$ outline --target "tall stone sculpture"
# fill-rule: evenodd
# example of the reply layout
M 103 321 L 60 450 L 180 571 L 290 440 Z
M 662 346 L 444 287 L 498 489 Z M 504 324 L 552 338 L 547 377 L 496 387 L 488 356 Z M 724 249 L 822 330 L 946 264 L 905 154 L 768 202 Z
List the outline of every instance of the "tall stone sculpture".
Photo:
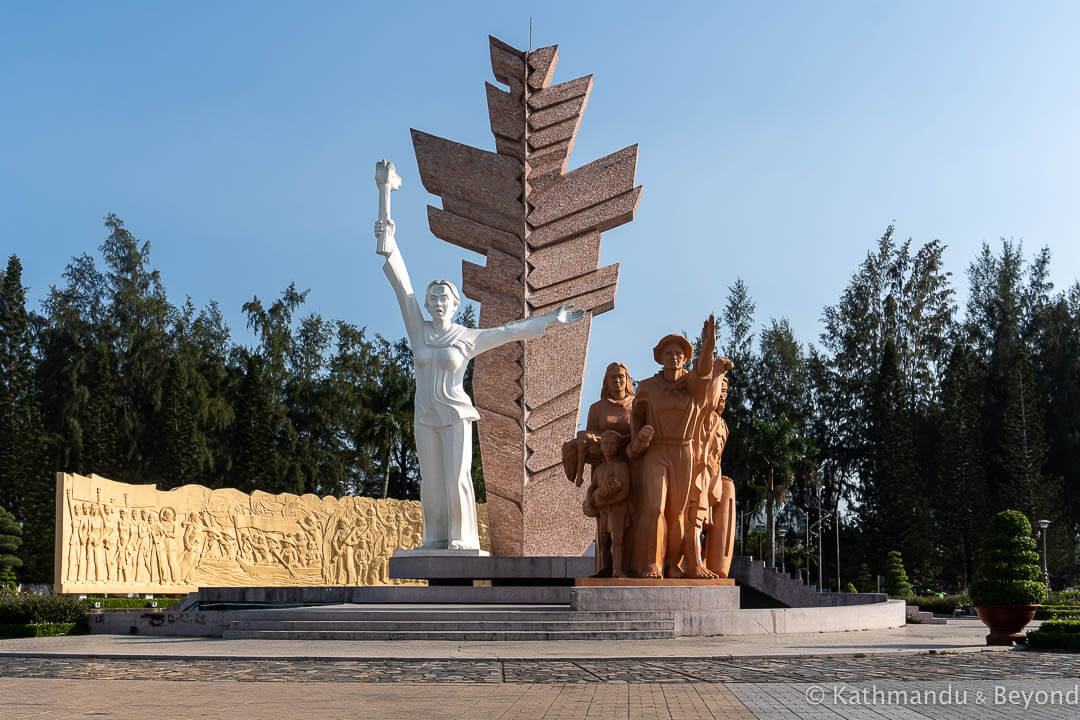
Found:
M 560 481 L 561 441 L 576 430 L 592 316 L 614 308 L 619 265 L 599 267 L 600 233 L 632 220 L 643 190 L 634 184 L 638 146 L 631 146 L 568 173 L 566 167 L 592 85 L 592 75 L 551 86 L 559 49 L 555 45 L 526 53 L 490 37 L 490 55 L 494 76 L 507 90 L 487 84 L 488 109 L 496 152 L 485 151 L 414 130 L 412 136 L 422 182 L 428 191 L 442 197 L 442 208 L 428 207 L 429 225 L 434 236 L 487 257 L 484 266 L 463 261 L 463 293 L 480 304 L 479 326 L 493 327 L 547 313 L 568 301 L 589 313 L 583 321 L 531 340 L 511 343 L 476 358 L 474 373 L 474 401 L 482 416 L 478 428 L 492 530 L 492 549 L 496 555 L 578 554 L 587 546 L 592 532 L 578 510 L 584 490 Z

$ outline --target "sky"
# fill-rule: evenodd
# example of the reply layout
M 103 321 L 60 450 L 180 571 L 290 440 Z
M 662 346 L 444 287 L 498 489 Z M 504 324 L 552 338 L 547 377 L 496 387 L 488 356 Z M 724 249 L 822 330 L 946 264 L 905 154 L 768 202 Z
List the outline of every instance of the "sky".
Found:
M 493 150 L 483 86 L 491 78 L 487 35 L 523 49 L 533 46 L 560 45 L 555 83 L 594 73 L 594 85 L 570 162 L 570 170 L 637 142 L 643 196 L 635 221 L 604 233 L 602 263 L 622 265 L 616 308 L 594 320 L 584 400 L 595 399 L 606 363 L 623 360 L 637 379 L 653 374 L 652 344 L 671 330 L 696 336 L 706 315 L 722 309 L 729 285 L 742 277 L 757 303 L 757 324 L 787 317 L 803 344 L 818 340 L 822 308 L 835 302 L 863 257 L 890 223 L 916 246 L 940 238 L 962 302 L 966 294 L 966 267 L 984 242 L 1021 239 L 1028 257 L 1045 245 L 1052 251 L 1052 279 L 1060 290 L 1080 279 L 1077 188 L 1080 166 L 1080 55 L 1075 50 L 1080 4 L 1044 2 L 700 2 L 409 2 L 0 3 L 0 251 L 19 254 L 35 310 L 74 255 L 96 252 L 105 237 L 102 216 L 115 211 L 139 239 L 148 241 L 172 302 L 218 300 L 238 342 L 252 344 L 240 306 L 254 296 L 269 304 L 291 282 L 310 291 L 305 309 L 395 338 L 405 333 L 370 230 L 378 210 L 373 165 L 380 157 L 394 160 L 405 184 L 392 198 L 397 238 L 416 286 L 444 276 L 460 284 L 460 262 L 483 260 L 433 237 L 426 226 L 426 204 L 440 204 L 419 182 L 409 128 Z

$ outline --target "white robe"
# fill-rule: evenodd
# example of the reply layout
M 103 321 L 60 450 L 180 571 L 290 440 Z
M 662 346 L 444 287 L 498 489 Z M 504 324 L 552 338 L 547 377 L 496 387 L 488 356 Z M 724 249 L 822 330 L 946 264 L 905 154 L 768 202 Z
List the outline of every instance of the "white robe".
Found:
M 414 426 L 421 473 L 421 502 L 424 519 L 424 548 L 479 548 L 474 492 L 471 479 L 472 423 L 481 418 L 463 388 L 464 375 L 470 360 L 477 355 L 507 343 L 543 336 L 550 318 L 544 316 L 512 322 L 497 328 L 478 329 L 452 324 L 440 334 L 423 316 L 400 252 L 395 248 L 384 264 L 383 269 L 397 297 L 413 353 L 416 379 Z

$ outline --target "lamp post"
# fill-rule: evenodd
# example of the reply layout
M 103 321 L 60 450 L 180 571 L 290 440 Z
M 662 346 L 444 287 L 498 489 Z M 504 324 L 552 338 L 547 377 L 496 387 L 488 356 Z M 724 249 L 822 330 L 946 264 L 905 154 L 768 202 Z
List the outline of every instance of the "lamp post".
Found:
M 1046 587 L 1046 600 L 1049 605 L 1050 599 L 1050 580 L 1048 572 L 1047 557 L 1047 530 L 1052 521 L 1045 519 L 1036 521 L 1039 527 L 1042 540 L 1042 554 L 1044 583 Z
M 785 540 L 788 530 L 781 528 L 778 532 L 781 544 L 781 570 L 782 574 L 786 574 L 786 553 Z

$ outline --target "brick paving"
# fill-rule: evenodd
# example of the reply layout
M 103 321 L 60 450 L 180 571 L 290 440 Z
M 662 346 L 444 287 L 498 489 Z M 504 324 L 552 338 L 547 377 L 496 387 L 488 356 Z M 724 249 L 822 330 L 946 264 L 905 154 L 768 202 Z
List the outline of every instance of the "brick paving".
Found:
M 380 720 L 432 718 L 500 718 L 524 720 L 710 718 L 733 720 L 993 720 L 1022 717 L 1026 720 L 1062 720 L 1080 717 L 1080 655 L 1019 650 L 1003 652 L 783 656 L 537 659 L 454 658 L 440 659 L 357 659 L 353 660 L 201 658 L 43 657 L 0 655 L 0 718 L 133 718 L 151 715 L 157 720 L 201 718 L 319 718 L 370 718 Z
M 834 656 L 769 658 L 686 658 L 566 660 L 387 660 L 321 661 L 314 659 L 296 660 L 64 658 L 0 656 L 0 678 L 55 678 L 60 679 L 279 682 L 502 684 L 581 684 L 614 683 L 650 684 L 695 683 L 773 684 L 780 683 L 937 682 L 968 682 L 999 679 L 1080 679 L 1080 655 L 1019 650 L 1011 652 L 869 656 Z

